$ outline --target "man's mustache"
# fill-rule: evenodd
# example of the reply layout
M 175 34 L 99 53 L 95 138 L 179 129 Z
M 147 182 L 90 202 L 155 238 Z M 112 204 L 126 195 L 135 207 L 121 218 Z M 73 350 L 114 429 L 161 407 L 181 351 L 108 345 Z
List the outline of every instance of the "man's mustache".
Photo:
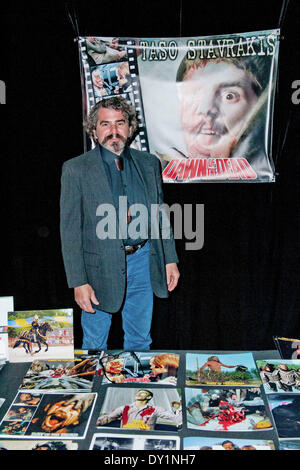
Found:
M 117 133 L 118 134 L 111 134 L 105 137 L 102 143 L 103 144 L 107 143 L 107 141 L 113 138 L 118 138 L 124 143 L 128 142 L 127 141 L 127 139 L 123 136 Z

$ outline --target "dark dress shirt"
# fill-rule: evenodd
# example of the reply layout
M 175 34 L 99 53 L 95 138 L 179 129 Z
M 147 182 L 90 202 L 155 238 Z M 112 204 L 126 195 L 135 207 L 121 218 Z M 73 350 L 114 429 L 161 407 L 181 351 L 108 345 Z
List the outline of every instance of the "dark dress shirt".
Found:
M 129 246 L 139 244 L 143 241 L 148 238 L 148 227 L 150 210 L 149 210 L 145 191 L 142 180 L 134 163 L 129 150 L 126 146 L 120 157 L 106 148 L 100 145 L 100 150 L 109 183 L 112 191 L 117 217 L 126 219 L 127 217 L 132 215 L 128 211 L 129 207 L 135 204 L 142 204 L 147 208 L 148 214 L 147 220 L 142 219 L 142 224 L 138 225 L 135 227 L 137 234 L 143 235 L 136 238 L 131 238 L 130 233 L 130 224 L 134 222 L 135 217 L 133 216 L 128 222 L 126 233 L 122 234 L 124 245 Z M 119 213 L 119 196 L 127 196 L 127 213 Z M 115 160 L 117 158 L 122 158 L 123 162 L 123 171 L 118 170 Z M 136 216 L 140 218 L 139 211 Z

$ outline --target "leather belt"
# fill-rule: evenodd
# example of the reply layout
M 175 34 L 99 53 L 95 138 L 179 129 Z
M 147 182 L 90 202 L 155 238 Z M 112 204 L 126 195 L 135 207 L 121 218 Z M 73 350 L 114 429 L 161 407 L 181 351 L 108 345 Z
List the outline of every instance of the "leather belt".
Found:
M 147 242 L 149 240 L 145 240 L 141 243 L 136 245 L 130 246 L 125 246 L 125 251 L 126 255 L 129 255 L 135 253 L 138 249 L 143 247 Z

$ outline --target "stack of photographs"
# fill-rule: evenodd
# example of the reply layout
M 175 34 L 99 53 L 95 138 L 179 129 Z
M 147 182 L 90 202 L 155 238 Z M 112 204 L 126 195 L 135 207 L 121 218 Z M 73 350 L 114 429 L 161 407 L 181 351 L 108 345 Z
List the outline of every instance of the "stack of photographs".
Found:
M 274 420 L 277 433 L 279 440 L 279 446 L 281 450 L 300 450 L 300 426 L 299 422 L 300 404 L 300 360 L 284 359 L 256 360 L 271 412 Z
M 242 449 L 247 450 L 261 448 L 268 450 L 274 449 L 274 442 L 267 438 L 258 440 L 254 435 L 259 431 L 267 431 L 272 430 L 273 426 L 263 399 L 260 388 L 261 380 L 252 353 L 230 353 L 220 354 L 186 353 L 186 376 L 185 403 L 187 426 L 188 430 L 200 430 L 202 435 L 184 438 L 184 449 L 221 450 L 232 450 Z M 237 439 L 227 439 L 228 432 L 233 433 L 249 432 L 249 436 L 241 442 Z
M 75 351 L 72 358 L 42 358 L 35 354 L 30 354 L 31 361 L 13 400 L 0 423 L 0 448 L 11 449 L 13 445 L 10 441 L 14 439 L 16 449 L 75 450 L 78 446 L 75 441 L 87 439 L 88 433 L 92 437 L 87 445 L 90 450 L 195 450 L 275 450 L 273 422 L 276 426 L 281 448 L 300 448 L 300 430 L 296 416 L 300 411 L 300 361 L 286 360 L 261 360 L 255 362 L 251 352 L 233 353 L 186 353 L 184 357 L 174 352 L 162 351 L 137 352 L 133 351 Z M 95 413 L 95 406 L 99 395 L 100 400 Z M 90 430 L 92 416 L 93 424 Z
M 172 352 L 155 352 L 113 351 L 100 354 L 99 367 L 97 375 L 102 377 L 101 386 L 105 395 L 96 424 L 97 432 L 93 437 L 90 448 L 92 450 L 175 450 L 180 449 L 180 438 L 178 434 L 182 427 L 182 402 L 181 389 L 177 387 L 177 380 L 180 361 L 180 355 Z
M 79 446 L 72 441 L 86 438 L 90 422 L 98 395 L 92 391 L 99 363 L 99 353 L 94 355 L 84 354 L 74 354 L 73 337 L 73 309 L 68 309 L 54 310 L 14 312 L 8 312 L 9 349 L 9 357 L 11 362 L 28 362 L 28 369 L 23 378 L 16 396 L 4 416 L 0 424 L 0 448 L 10 450 L 76 450 Z

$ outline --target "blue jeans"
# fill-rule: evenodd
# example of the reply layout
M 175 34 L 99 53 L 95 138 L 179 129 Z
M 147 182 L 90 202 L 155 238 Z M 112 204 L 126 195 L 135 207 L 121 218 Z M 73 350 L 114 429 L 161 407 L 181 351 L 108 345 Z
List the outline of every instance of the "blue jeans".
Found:
M 150 278 L 149 255 L 149 241 L 143 247 L 139 249 L 134 253 L 126 256 L 127 266 L 127 283 L 125 300 L 121 311 L 122 315 L 122 324 L 124 332 L 124 350 L 129 350 L 138 351 L 150 349 L 151 339 L 150 332 L 152 319 L 153 305 L 153 293 Z M 83 349 L 94 349 L 96 350 L 107 349 L 107 341 L 112 319 L 112 314 L 96 309 L 96 313 L 92 314 L 82 311 L 81 322 L 83 330 Z

